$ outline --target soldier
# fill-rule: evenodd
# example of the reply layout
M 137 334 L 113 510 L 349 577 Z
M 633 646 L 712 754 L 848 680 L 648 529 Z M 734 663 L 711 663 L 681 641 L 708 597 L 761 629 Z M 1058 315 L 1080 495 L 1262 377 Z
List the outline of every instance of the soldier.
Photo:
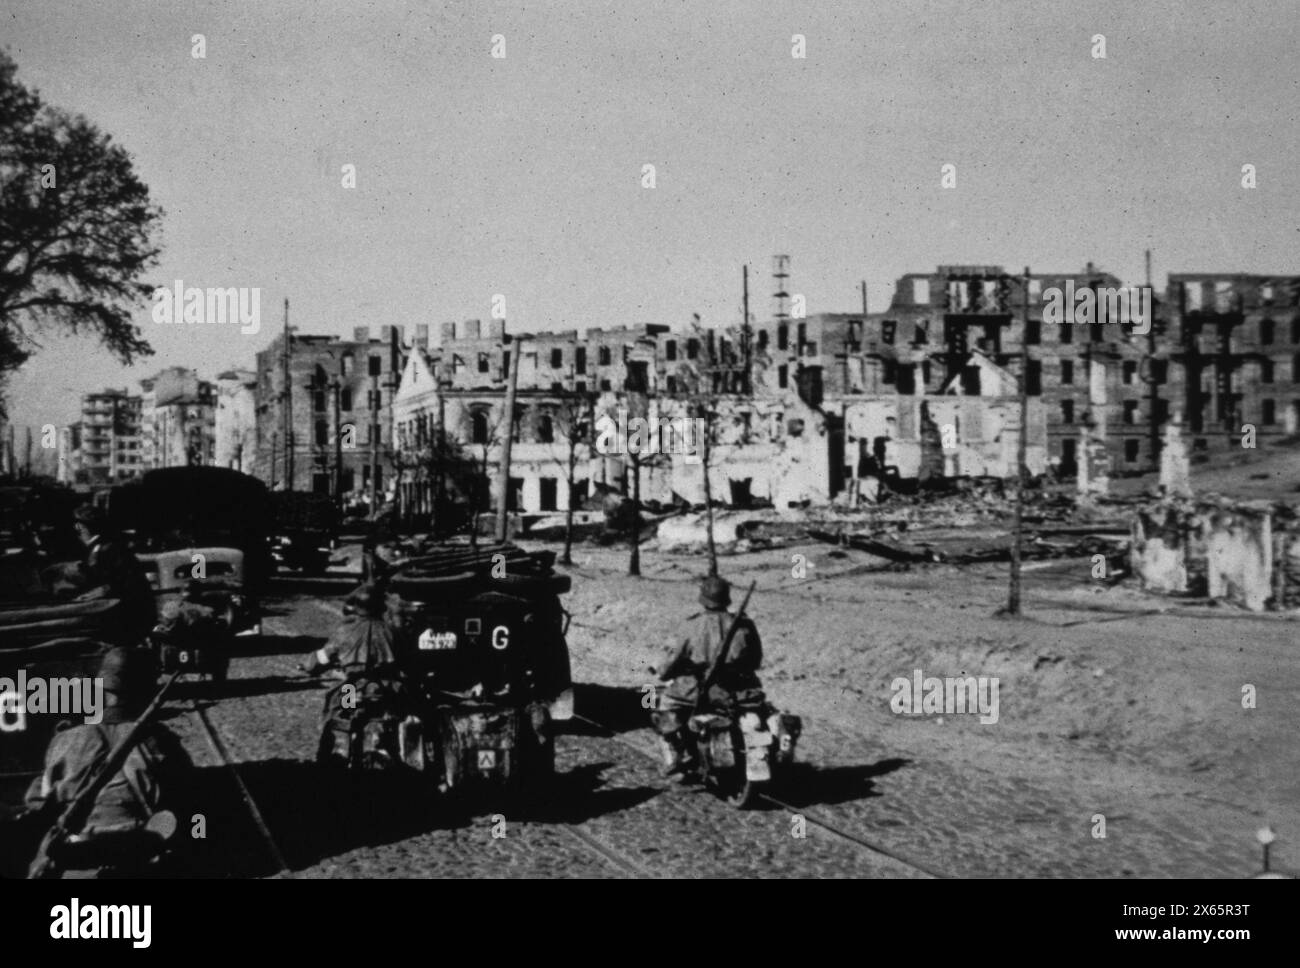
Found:
M 212 674 L 214 681 L 223 683 L 226 678 L 235 635 L 216 609 L 199 601 L 205 585 L 198 579 L 190 579 L 184 587 L 179 598 L 167 601 L 162 607 L 158 623 L 154 630 L 155 636 L 176 651 L 193 650 L 196 660 L 202 655 L 203 668 Z
M 324 646 L 309 657 L 301 669 L 310 676 L 332 667 L 341 681 L 325 694 L 321 714 L 322 733 L 317 757 L 320 763 L 346 763 L 352 758 L 347 752 L 357 737 L 364 756 L 373 761 L 391 761 L 391 751 L 383 744 L 384 721 L 399 720 L 409 711 L 406 692 L 396 663 L 395 640 L 399 619 L 383 588 L 371 582 L 358 588 L 345 601 L 356 613 L 346 616 Z
M 394 640 L 400 619 L 382 587 L 372 582 L 361 586 L 345 599 L 345 605 L 356 610 L 356 614 L 346 615 L 324 646 L 309 656 L 302 667 L 307 674 L 314 675 L 329 667 L 337 667 L 346 678 L 350 674 L 371 671 L 392 665 L 395 660 Z
M 730 584 L 720 577 L 708 577 L 701 583 L 700 600 L 706 611 L 688 617 L 678 649 L 661 667 L 658 673 L 660 680 L 671 680 L 653 717 L 664 744 L 665 775 L 681 774 L 689 779 L 697 768 L 697 755 L 686 728 L 691 713 L 706 710 L 732 715 L 738 712 L 760 712 L 765 706 L 765 697 L 757 673 L 762 661 L 761 641 L 754 625 L 747 616 L 738 621 L 724 664 L 713 673 L 707 693 L 702 700 L 698 691 L 719 660 L 723 644 L 734 617 L 727 609 L 730 604 Z
M 364 577 L 367 582 L 374 582 L 384 580 L 393 570 L 393 558 L 398 537 L 395 527 L 395 516 L 391 510 L 385 510 L 379 514 L 371 525 L 362 546 L 363 569 Z
M 55 734 L 46 753 L 44 771 L 33 782 L 25 798 L 28 814 L 47 814 L 51 823 L 87 787 L 119 741 L 128 733 L 149 702 L 156 680 L 156 665 L 147 650 L 114 647 L 103 656 L 98 674 L 103 684 L 104 706 L 101 723 L 76 725 Z M 130 752 L 122 768 L 98 794 L 78 838 L 109 837 L 117 841 L 149 829 L 166 833 L 176 823 L 168 808 L 174 805 L 192 764 L 176 736 L 163 725 L 151 722 Z M 49 845 L 47 836 L 33 864 L 33 870 L 43 865 Z M 149 859 L 124 857 L 126 863 Z
M 86 590 L 82 597 L 109 597 L 121 599 L 130 634 L 142 637 L 153 627 L 156 616 L 153 592 L 143 568 L 136 557 L 122 541 L 113 535 L 103 510 L 87 505 L 78 509 L 74 514 L 76 531 L 86 549 L 81 571 Z
M 184 587 L 178 600 L 168 601 L 162 608 L 156 631 L 198 645 L 208 645 L 218 640 L 227 629 L 214 608 L 202 603 L 199 599 L 203 589 L 203 582 L 191 578 Z

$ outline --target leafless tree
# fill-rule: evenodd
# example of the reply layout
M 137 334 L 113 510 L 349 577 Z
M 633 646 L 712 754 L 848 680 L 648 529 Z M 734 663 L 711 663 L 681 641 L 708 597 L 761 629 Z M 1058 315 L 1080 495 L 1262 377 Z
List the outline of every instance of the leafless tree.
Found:
M 679 363 L 674 373 L 675 390 L 670 396 L 686 417 L 698 420 L 700 431 L 694 445 L 698 448 L 703 478 L 707 535 L 708 575 L 718 575 L 717 551 L 714 533 L 712 470 L 721 448 L 748 443 L 754 432 L 747 422 L 724 434 L 724 410 L 736 415 L 738 406 L 753 398 L 752 390 L 754 378 L 766 364 L 766 357 L 750 347 L 747 367 L 744 348 L 747 335 L 740 327 L 718 330 L 704 328 L 697 317 L 692 327 L 691 347 L 686 360 Z
M 571 553 L 573 534 L 573 523 L 577 469 L 580 453 L 585 449 L 589 455 L 594 411 L 594 399 L 593 395 L 566 392 L 550 413 L 553 432 L 560 437 L 563 444 L 562 456 L 555 458 L 565 476 L 568 496 L 565 512 L 565 530 L 564 547 L 560 562 L 567 566 L 572 564 Z

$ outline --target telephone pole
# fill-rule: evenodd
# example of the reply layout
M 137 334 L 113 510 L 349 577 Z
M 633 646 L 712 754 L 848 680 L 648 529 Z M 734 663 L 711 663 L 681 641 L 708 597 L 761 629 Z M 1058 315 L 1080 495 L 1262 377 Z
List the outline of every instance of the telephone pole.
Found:
M 508 502 L 511 458 L 515 418 L 515 405 L 521 350 L 521 342 L 517 339 L 512 342 L 513 350 L 511 354 L 506 397 L 504 421 L 505 432 L 502 440 L 497 485 L 497 513 L 496 530 L 498 542 L 506 542 L 508 535 Z
M 1029 294 L 1030 272 L 1026 266 L 1023 277 L 1023 324 L 1021 344 L 1021 372 L 1019 394 L 1019 435 L 1017 444 L 1016 485 L 1014 508 L 1009 597 L 1005 614 L 1018 617 L 1021 613 L 1021 563 L 1024 489 L 1025 485 L 1028 420 L 1027 412 L 1028 398 L 1029 357 L 1028 342 L 1025 336 L 1029 321 Z
M 286 296 L 284 303 L 283 336 L 284 343 L 283 352 L 283 369 L 285 465 L 285 491 L 292 491 L 295 483 L 294 469 L 292 401 L 292 386 L 290 376 L 291 333 L 289 323 L 289 300 Z
M 1151 457 L 1155 470 L 1159 473 L 1162 444 L 1158 410 L 1159 388 L 1157 381 L 1155 355 L 1156 351 L 1154 318 L 1156 311 L 1154 295 L 1152 295 L 1150 311 L 1152 317 L 1148 322 L 1148 331 L 1146 336 L 1147 378 L 1149 389 L 1149 410 L 1148 417 Z M 1148 248 L 1145 252 L 1145 284 L 1148 292 L 1152 292 L 1152 252 Z
M 334 436 L 334 456 L 333 493 L 336 510 L 342 512 L 342 477 L 343 469 L 341 431 L 341 414 L 340 407 L 341 377 L 336 375 L 329 385 L 333 396 Z
M 369 518 L 372 522 L 378 519 L 378 499 L 379 493 L 377 484 L 378 470 L 378 453 L 380 386 L 380 378 L 378 373 L 371 373 L 370 407 L 371 417 L 369 432 L 370 444 Z
M 743 318 L 742 335 L 744 359 L 744 390 L 747 395 L 752 394 L 752 332 L 750 324 L 749 305 L 748 267 L 746 263 L 743 267 L 742 280 L 743 292 L 742 296 L 743 308 Z

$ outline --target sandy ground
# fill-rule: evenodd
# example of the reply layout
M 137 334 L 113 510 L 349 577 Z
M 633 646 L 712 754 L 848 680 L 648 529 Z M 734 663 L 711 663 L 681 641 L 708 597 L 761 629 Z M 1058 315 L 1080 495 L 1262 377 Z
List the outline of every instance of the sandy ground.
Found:
M 880 562 L 862 553 L 811 544 L 722 558 L 720 571 L 739 586 L 759 583 L 750 607 L 766 646 L 764 681 L 773 700 L 806 718 L 804 751 L 824 769 L 850 769 L 906 760 L 879 777 L 853 821 L 869 825 L 888 804 L 914 814 L 891 834 L 895 845 L 956 874 L 1007 874 L 1022 870 L 1108 876 L 1242 876 L 1258 868 L 1257 828 L 1269 822 L 1279 834 L 1274 863 L 1300 868 L 1300 655 L 1293 618 L 1251 615 L 1230 607 L 1188 608 L 1120 586 L 1108 589 L 1091 582 L 1088 559 L 1032 563 L 1026 572 L 1024 619 L 994 618 L 1007 596 L 1007 565 L 936 566 L 899 573 L 863 573 Z M 645 667 L 665 654 L 677 621 L 696 609 L 694 580 L 705 571 L 704 557 L 646 552 L 641 579 L 626 577 L 625 549 L 576 548 L 570 637 L 576 679 L 636 687 L 652 679 Z M 915 717 L 891 711 L 892 682 L 920 670 L 927 676 L 997 676 L 1000 712 L 996 724 L 981 724 L 977 715 Z M 791 576 L 795 554 L 807 555 L 807 577 Z M 1255 687 L 1256 709 L 1243 709 L 1243 686 Z M 1107 817 L 1106 838 L 1095 837 L 1098 813 Z

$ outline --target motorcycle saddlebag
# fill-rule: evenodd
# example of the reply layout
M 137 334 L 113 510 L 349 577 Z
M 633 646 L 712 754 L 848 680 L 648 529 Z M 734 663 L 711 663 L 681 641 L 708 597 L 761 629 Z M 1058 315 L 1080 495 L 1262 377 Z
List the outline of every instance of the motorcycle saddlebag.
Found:
M 444 764 L 448 789 L 485 782 L 489 785 L 508 785 L 517 773 L 520 742 L 523 729 L 522 711 L 514 708 L 484 705 L 452 708 L 443 711 L 440 731 L 443 738 Z
M 698 737 L 697 744 L 703 757 L 707 758 L 708 765 L 711 770 L 725 770 L 736 766 L 736 755 L 730 717 L 711 714 L 704 714 L 691 717 L 689 724 L 690 728 Z
M 768 726 L 775 739 L 773 754 L 776 764 L 787 765 L 794 761 L 796 745 L 802 731 L 802 721 L 800 716 L 783 712 L 773 712 L 768 719 Z

